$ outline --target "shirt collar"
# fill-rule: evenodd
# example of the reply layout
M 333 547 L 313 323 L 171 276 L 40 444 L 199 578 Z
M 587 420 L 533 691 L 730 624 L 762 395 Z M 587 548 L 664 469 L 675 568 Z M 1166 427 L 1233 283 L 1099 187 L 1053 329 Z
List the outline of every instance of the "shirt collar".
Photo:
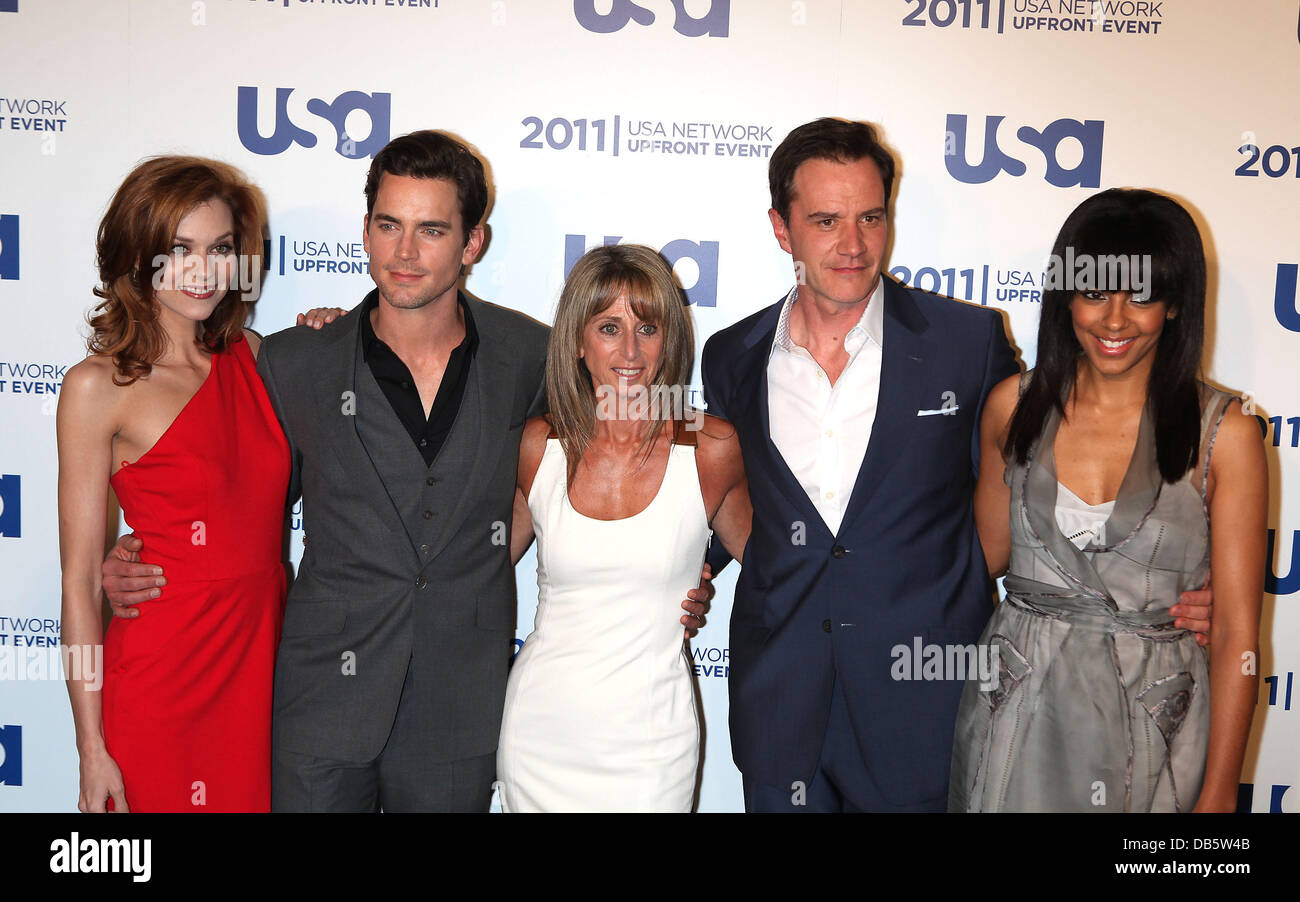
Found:
M 867 339 L 883 349 L 883 275 L 878 281 L 858 322 L 845 337 L 845 347 L 851 354 L 857 351 Z M 775 353 L 778 349 L 793 353 L 797 347 L 789 336 L 789 317 L 794 301 L 799 293 L 797 283 L 787 295 L 782 305 L 777 325 L 771 353 Z
M 388 345 L 378 338 L 373 329 L 370 314 L 378 305 L 378 288 L 367 294 L 362 306 L 360 326 L 363 357 L 368 362 L 372 359 L 373 350 L 381 346 L 387 349 Z M 458 290 L 457 295 L 458 304 L 462 312 L 465 323 L 466 334 L 462 345 L 472 356 L 478 345 L 478 335 L 475 323 L 464 293 Z

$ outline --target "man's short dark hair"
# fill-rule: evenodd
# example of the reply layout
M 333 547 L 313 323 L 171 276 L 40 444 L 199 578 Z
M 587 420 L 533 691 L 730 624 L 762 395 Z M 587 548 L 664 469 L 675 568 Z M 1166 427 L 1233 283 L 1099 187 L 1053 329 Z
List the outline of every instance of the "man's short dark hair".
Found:
M 769 166 L 769 184 L 772 208 L 776 210 L 783 220 L 787 221 L 794 192 L 794 179 L 797 168 L 809 159 L 820 159 L 848 164 L 866 158 L 876 163 L 883 183 L 885 207 L 889 206 L 896 164 L 889 151 L 878 141 L 875 130 L 870 124 L 830 118 L 822 118 L 797 127 L 788 134 L 772 155 Z
M 369 169 L 365 186 L 368 216 L 372 214 L 382 174 L 429 179 L 447 179 L 456 184 L 465 241 L 469 242 L 469 231 L 480 223 L 487 206 L 488 194 L 483 164 L 465 145 L 445 134 L 431 130 L 422 130 L 395 138 L 376 154 Z

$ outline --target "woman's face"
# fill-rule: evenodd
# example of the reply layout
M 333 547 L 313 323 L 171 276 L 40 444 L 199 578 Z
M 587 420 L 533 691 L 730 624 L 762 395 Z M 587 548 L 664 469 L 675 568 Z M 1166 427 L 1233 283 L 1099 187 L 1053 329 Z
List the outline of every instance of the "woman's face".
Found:
M 663 334 L 659 326 L 637 319 L 625 293 L 619 296 L 610 307 L 590 319 L 584 327 L 579 355 L 588 367 L 598 399 L 611 389 L 602 390 L 602 386 L 609 386 L 619 398 L 626 398 L 632 386 L 649 387 L 658 373 L 663 349 Z
M 162 308 L 187 320 L 202 322 L 208 319 L 236 277 L 237 260 L 232 212 L 224 201 L 215 198 L 195 206 L 181 220 L 172 239 L 170 252 L 155 273 L 153 286 L 156 300 Z
M 1075 293 L 1070 305 L 1075 334 L 1090 364 L 1102 375 L 1111 376 L 1121 375 L 1143 367 L 1149 370 L 1154 361 L 1152 353 L 1157 346 L 1166 321 L 1173 318 L 1175 313 L 1166 303 L 1129 292 L 1084 291 Z

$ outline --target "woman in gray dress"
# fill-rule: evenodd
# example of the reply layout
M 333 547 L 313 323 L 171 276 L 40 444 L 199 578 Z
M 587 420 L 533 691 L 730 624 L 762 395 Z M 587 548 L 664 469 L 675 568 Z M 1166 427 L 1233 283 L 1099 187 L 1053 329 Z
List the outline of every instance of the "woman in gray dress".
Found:
M 975 517 L 991 575 L 1006 574 L 1007 599 L 999 605 L 981 640 L 996 666 L 995 679 L 966 684 L 956 727 L 949 810 L 968 811 L 1233 811 L 1257 689 L 1257 639 L 1266 537 L 1267 474 L 1260 432 L 1235 399 L 1199 381 L 1206 276 L 1201 238 L 1188 212 L 1169 198 L 1148 191 L 1113 189 L 1089 198 L 1070 215 L 1055 242 L 1041 313 L 1036 370 L 996 385 L 983 411 Z M 1213 569 L 1215 606 L 1208 655 L 1168 612 L 1182 591 L 1201 587 Z

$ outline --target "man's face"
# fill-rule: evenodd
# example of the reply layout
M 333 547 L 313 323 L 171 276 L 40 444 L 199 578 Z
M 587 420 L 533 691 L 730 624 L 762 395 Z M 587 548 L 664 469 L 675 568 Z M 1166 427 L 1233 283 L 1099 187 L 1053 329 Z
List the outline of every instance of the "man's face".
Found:
M 454 297 L 462 266 L 471 263 L 477 256 L 483 241 L 482 226 L 471 228 L 467 244 L 455 184 L 449 179 L 425 179 L 383 173 L 380 180 L 372 212 L 365 220 L 364 245 L 370 257 L 370 272 L 384 300 L 398 308 L 417 309 L 446 296 Z
M 780 247 L 792 254 L 797 266 L 803 264 L 799 295 L 829 312 L 861 303 L 868 298 L 876 286 L 888 237 L 884 187 L 877 165 L 868 158 L 846 163 L 814 158 L 801 164 L 795 172 L 793 196 L 788 221 L 783 220 L 775 209 L 768 211 Z

